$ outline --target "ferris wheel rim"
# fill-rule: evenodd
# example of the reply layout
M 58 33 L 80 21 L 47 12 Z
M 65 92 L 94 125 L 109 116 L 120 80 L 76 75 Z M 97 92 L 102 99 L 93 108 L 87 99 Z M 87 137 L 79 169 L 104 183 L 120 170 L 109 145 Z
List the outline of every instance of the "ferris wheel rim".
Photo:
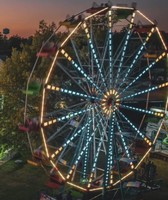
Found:
M 52 160 L 52 157 L 55 157 L 56 154 L 62 151 L 62 149 L 60 150 L 56 150 L 55 154 L 50 155 L 50 154 L 47 147 L 47 139 L 45 138 L 44 127 L 49 125 L 49 123 L 54 123 L 58 122 L 64 119 L 62 118 L 64 117 L 57 118 L 54 122 L 54 120 L 49 121 L 48 125 L 43 121 L 45 117 L 44 112 L 44 102 L 46 94 L 46 90 L 52 88 L 53 91 L 58 91 L 67 92 L 69 95 L 73 93 L 73 91 L 65 91 L 66 89 L 53 86 L 48 84 L 49 82 L 49 78 L 52 72 L 52 68 L 53 68 L 55 63 L 58 58 L 58 56 L 60 53 L 69 61 L 76 64 L 75 62 L 68 54 L 64 49 L 64 45 L 66 45 L 66 43 L 71 37 L 79 27 L 83 25 L 85 32 L 88 32 L 86 23 L 84 23 L 92 17 L 93 16 L 90 16 L 85 19 L 81 22 L 79 22 L 73 30 L 68 36 L 61 44 L 60 47 L 55 56 L 49 72 L 46 79 L 45 84 L 46 85 L 43 91 L 43 95 L 42 100 L 43 98 L 41 117 L 40 121 L 41 121 L 42 126 L 41 130 L 47 157 L 51 159 L 51 163 L 55 168 L 56 166 Z M 114 111 L 116 111 L 117 115 L 119 115 L 134 127 L 137 132 L 142 136 L 142 135 L 138 129 L 134 125 L 125 115 L 120 113 L 120 111 L 118 111 L 118 106 L 121 107 L 120 103 L 116 104 L 113 102 L 118 102 L 131 98 L 132 94 L 122 98 L 121 96 L 119 99 L 118 95 L 121 94 L 114 89 L 105 90 L 107 91 L 101 93 L 101 89 L 95 86 L 97 85 L 88 77 L 83 72 L 81 73 L 85 75 L 84 76 L 83 78 L 87 79 L 87 81 L 93 83 L 96 88 L 96 89 L 99 94 L 96 100 L 95 96 L 91 102 L 92 103 L 98 103 L 95 101 L 100 101 L 100 100 L 108 104 L 113 103 L 114 110 L 110 110 L 110 114 L 109 115 L 113 114 L 113 118 L 112 116 L 113 122 L 115 118 Z M 152 148 L 151 144 L 150 144 L 143 158 L 139 161 L 137 165 L 135 165 L 134 169 L 137 169 L 144 159 L 145 156 L 148 155 Z M 134 172 L 130 170 L 130 172 L 114 183 L 113 182 L 113 186 L 114 186 L 126 178 Z M 99 106 L 95 106 L 95 113 L 90 116 L 92 116 L 94 120 L 94 116 L 96 112 L 98 114 L 96 111 L 97 108 L 101 109 L 101 106 L 97 105 Z M 92 109 L 90 108 L 89 108 L 82 111 L 80 112 L 84 113 L 87 111 L 92 113 Z M 134 110 L 138 110 L 138 108 L 131 107 L 127 105 L 125 108 L 128 108 Z M 93 15 L 94 16 L 110 8 L 106 8 L 105 10 L 98 11 L 97 13 Z M 103 114 L 103 110 L 106 110 L 106 108 L 103 108 L 101 113 L 103 116 L 107 113 L 105 111 Z M 101 67 L 99 68 L 100 76 L 103 80 L 103 75 L 101 75 Z M 118 69 L 117 78 L 118 79 L 119 77 L 120 69 Z M 67 182 L 72 185 L 73 184 L 74 186 L 73 180 L 72 182 L 68 180 Z M 131 86 L 127 86 L 124 92 L 132 86 L 130 85 Z M 148 141 L 148 143 L 152 143 L 150 142 L 146 136 L 145 141 Z M 139 90 L 138 92 L 134 94 L 134 96 L 139 95 Z M 79 94 L 77 95 L 81 97 L 85 95 L 83 94 Z M 92 96 L 86 95 L 87 98 L 92 98 Z M 148 94 L 152 88 L 149 88 L 147 92 Z M 80 113 L 75 112 L 77 113 L 71 116 L 78 116 L 76 115 Z M 68 119 L 68 115 L 65 115 L 64 118 Z M 88 36 L 88 40 L 92 42 L 90 38 L 90 36 Z M 143 110 L 144 113 L 145 111 L 148 115 L 150 113 L 149 112 Z M 76 187 L 80 187 L 81 189 L 86 190 L 80 186 L 76 186 Z M 164 53 L 163 52 L 160 59 L 162 59 Z M 113 8 L 117 9 L 119 7 L 112 7 L 113 10 Z M 103 117 L 103 121 L 107 118 L 106 117 Z M 135 78 L 132 82 L 132 85 L 135 81 Z M 118 80 L 114 82 L 114 86 L 115 85 Z M 66 141 L 63 146 L 67 145 Z M 80 66 L 76 65 L 76 69 Z M 60 171 L 61 176 L 64 178 L 64 176 L 63 176 Z M 102 187 L 97 188 L 102 190 Z M 136 79 L 140 78 L 140 75 L 136 77 L 139 77 Z M 113 126 L 110 127 L 113 129 Z M 130 26 L 132 27 L 132 23 Z M 112 102 L 108 103 L 108 101 Z M 145 94 L 145 89 L 144 92 Z M 160 129 L 159 127 L 158 130 Z

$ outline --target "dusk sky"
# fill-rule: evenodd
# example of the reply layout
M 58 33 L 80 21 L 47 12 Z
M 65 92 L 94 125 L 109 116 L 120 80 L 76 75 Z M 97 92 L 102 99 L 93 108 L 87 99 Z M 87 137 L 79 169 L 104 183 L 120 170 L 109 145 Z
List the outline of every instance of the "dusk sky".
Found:
M 55 22 L 57 26 L 60 20 L 64 20 L 67 14 L 71 14 L 70 15 L 78 13 L 92 6 L 93 1 L 100 3 L 107 3 L 108 0 L 92 0 L 94 1 L 88 0 L 0 0 L 0 32 L 6 27 L 10 29 L 10 35 L 18 35 L 23 37 L 27 37 L 34 34 L 36 30 L 38 30 L 39 21 L 44 19 L 48 23 Z M 155 20 L 158 22 L 158 26 L 160 30 L 164 30 L 168 32 L 168 0 L 111 0 L 115 6 L 118 3 L 126 3 L 130 6 L 133 1 L 137 3 L 137 8 L 143 13 L 148 16 L 151 20 Z

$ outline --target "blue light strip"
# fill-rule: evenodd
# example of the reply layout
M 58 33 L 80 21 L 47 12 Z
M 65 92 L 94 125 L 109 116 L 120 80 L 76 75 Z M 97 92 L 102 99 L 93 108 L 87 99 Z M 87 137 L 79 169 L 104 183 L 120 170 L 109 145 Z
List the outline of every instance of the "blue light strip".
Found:
M 107 160 L 106 168 L 104 176 L 105 176 L 104 182 L 104 186 L 106 187 L 109 186 L 110 179 L 109 179 L 111 172 L 111 171 L 113 164 L 113 140 L 114 130 L 115 116 L 115 112 L 112 113 L 114 114 L 112 114 L 109 126 L 108 139 L 108 145 Z
M 139 58 L 142 52 L 145 47 L 146 43 L 147 43 L 154 32 L 155 28 L 152 28 L 148 35 L 146 39 L 143 43 L 135 57 L 130 66 L 128 70 L 124 76 L 123 80 L 119 87 L 121 87 L 128 76 L 131 70 L 135 65 L 135 64 Z
M 126 154 L 129 159 L 131 159 L 129 150 L 127 144 L 126 144 L 124 136 L 122 135 L 122 131 L 120 126 L 117 120 L 117 125 L 118 129 L 121 134 L 120 136 L 122 141 L 122 143 L 124 147 Z
M 164 117 L 164 114 L 162 113 L 157 112 L 148 110 L 142 109 L 136 107 L 128 106 L 121 104 L 120 106 L 127 109 L 132 110 L 133 110 L 143 113 L 152 115 L 160 117 Z
M 146 138 L 145 137 L 143 133 L 141 133 L 135 125 L 122 113 L 118 110 L 119 113 L 128 123 L 135 131 L 135 132 L 139 134 L 142 139 Z
M 63 121 L 63 120 L 72 118 L 76 116 L 87 112 L 91 110 L 92 108 L 93 110 L 92 106 L 91 108 L 88 108 L 77 112 L 71 113 L 61 117 L 57 118 L 57 121 Z
M 129 28 L 127 34 L 125 42 L 122 53 L 119 65 L 117 74 L 115 82 L 115 86 L 118 82 L 119 76 L 120 76 L 121 68 L 122 68 L 125 55 L 129 39 L 130 38 L 133 26 L 133 24 L 135 16 L 135 11 L 132 15 L 130 25 L 129 23 Z
M 65 143 L 52 155 L 52 159 L 54 157 L 64 149 L 72 142 L 73 142 L 74 139 L 82 134 L 83 131 L 89 126 L 90 126 L 90 125 L 93 120 L 94 119 L 89 119 L 87 123 L 83 126 L 76 132 L 76 128 L 75 131 L 71 136 L 69 139 L 67 139 Z
M 109 68 L 110 72 L 109 76 L 110 82 L 110 87 L 108 88 L 112 88 L 113 76 L 113 69 L 112 58 L 113 54 L 112 50 L 113 52 L 112 45 L 112 12 L 110 9 L 108 12 L 108 17 L 109 31 Z
M 99 141 L 99 143 L 97 149 L 96 154 L 94 158 L 94 160 L 91 171 L 88 184 L 90 185 L 94 177 L 93 175 L 96 169 L 96 165 L 98 160 L 98 158 L 100 151 L 103 140 L 103 136 L 102 136 Z
M 92 171 L 93 173 L 95 171 L 96 165 L 100 151 L 103 140 L 103 136 L 105 135 L 102 135 L 99 141 L 99 143 L 97 149 L 96 156 L 95 154 L 94 161 Z
M 101 80 L 105 87 L 106 89 L 106 85 L 105 81 L 101 68 L 98 58 L 98 57 L 95 50 L 91 37 L 89 33 L 89 31 L 85 22 L 83 25 L 87 38 L 89 42 L 89 45 L 94 57 L 96 64 L 97 67 L 100 74 Z
M 77 166 L 77 165 L 83 154 L 86 150 L 87 149 L 89 144 L 90 144 L 92 139 L 95 134 L 95 133 L 99 127 L 102 120 L 100 122 L 93 132 L 88 139 L 88 140 L 85 145 L 85 146 L 80 153 L 80 154 L 76 160 L 74 164 Z
M 61 52 L 69 61 L 69 63 L 70 61 L 72 65 L 89 81 L 90 85 L 91 84 L 102 94 L 103 94 L 99 87 L 98 87 L 88 75 L 89 74 L 86 74 L 80 66 L 72 59 L 64 49 L 62 49 Z
M 76 137 L 80 135 L 84 129 L 86 129 L 93 120 L 90 119 L 83 127 L 74 134 L 71 136 L 72 137 L 68 139 L 63 145 L 64 148 L 69 145 L 69 143 L 73 141 Z
M 60 91 L 67 94 L 78 96 L 87 98 L 92 99 L 96 99 L 99 100 L 97 99 L 101 100 L 99 98 L 92 96 L 91 96 L 77 92 L 66 89 L 60 88 Z
M 152 68 L 155 64 L 163 58 L 166 54 L 164 51 L 160 56 L 147 67 L 131 82 L 126 88 L 125 86 L 125 90 L 124 88 L 120 94 L 121 95 L 123 93 L 132 85 L 140 78 L 147 72 L 148 72 L 148 70 Z M 128 97 L 124 97 L 123 99 L 127 98 Z
M 155 86 L 151 87 L 147 89 L 141 91 L 133 94 L 131 95 L 129 95 L 120 99 L 122 100 L 120 101 L 130 98 L 143 94 L 154 91 L 155 90 L 157 90 L 163 87 L 160 86 L 163 85 L 165 87 L 167 87 L 167 83 L 165 83 L 157 86 Z
M 83 170 L 83 179 L 86 179 L 87 177 L 87 169 L 89 158 L 89 144 L 88 147 L 87 147 L 85 152 L 84 155 Z M 91 127 L 91 123 L 90 122 L 87 126 L 86 141 L 88 141 L 90 136 L 91 130 L 90 131 Z M 87 119 L 91 122 L 92 121 L 90 116 L 89 114 L 89 119 Z
M 67 94 L 78 96 L 87 98 L 91 99 L 95 99 L 100 100 L 100 98 L 93 96 L 91 96 L 77 92 L 67 89 L 57 87 L 57 86 L 50 85 L 46 85 L 46 89 L 57 91 Z

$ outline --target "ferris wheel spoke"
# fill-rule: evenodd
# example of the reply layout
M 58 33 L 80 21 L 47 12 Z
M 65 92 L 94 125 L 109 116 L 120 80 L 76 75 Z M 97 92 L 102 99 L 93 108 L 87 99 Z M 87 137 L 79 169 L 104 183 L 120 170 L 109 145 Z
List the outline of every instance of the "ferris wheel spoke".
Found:
M 115 117 L 115 113 L 114 111 L 109 121 L 109 125 L 108 129 L 109 127 L 108 134 L 108 142 L 107 151 L 106 164 L 104 176 L 104 187 L 108 187 L 109 185 L 113 184 L 113 179 L 112 168 L 114 160 L 114 154 L 113 156 L 114 150 L 114 140 L 113 142 L 114 136 L 114 131 Z
M 62 49 L 61 52 L 71 63 L 75 68 L 75 70 L 76 68 L 78 72 L 79 71 L 84 78 L 86 78 L 89 83 L 93 86 L 102 94 L 102 92 L 100 88 L 92 81 L 94 80 L 90 78 L 78 64 L 74 61 L 64 49 Z
M 73 49 L 77 58 L 77 60 L 80 66 L 82 66 L 82 65 L 79 55 L 78 51 L 80 50 L 77 50 L 76 45 L 75 47 L 75 42 L 71 39 L 70 39 Z
M 83 69 L 82 65 L 79 55 L 79 53 L 77 53 L 81 50 L 77 50 L 75 43 L 71 38 L 70 40 L 72 44 L 73 49 L 77 58 L 77 60 L 79 64 L 83 71 Z M 89 91 L 91 92 L 91 89 L 92 85 L 89 85 L 89 84 L 86 78 L 85 79 L 84 83 L 85 81 L 87 85 Z M 83 81 L 79 80 L 81 83 L 81 84 L 78 83 L 77 82 L 78 87 L 79 85 L 81 89 L 82 88 L 83 91 L 85 87 L 86 86 L 82 86 L 80 85 L 82 84 L 83 85 Z M 76 82 L 74 78 L 72 79 Z
M 109 37 L 111 36 L 108 36 L 105 43 L 103 50 L 103 52 L 101 64 L 101 70 L 105 71 L 104 72 L 104 79 L 105 79 L 107 84 L 106 84 L 108 88 L 109 83 L 110 82 L 106 81 L 110 79 L 109 75 L 108 70 L 106 70 L 104 69 L 104 65 L 106 58 L 106 56 L 108 48 L 111 48 L 109 46 L 110 44 L 109 39 L 110 41 Z M 98 78 L 97 76 L 97 82 L 100 82 L 100 87 L 103 87 L 104 84 L 101 82 L 101 79 L 100 74 Z
M 94 159 L 91 171 L 89 178 L 87 187 L 90 188 L 91 187 L 91 183 L 95 177 L 94 174 L 96 170 L 96 167 L 98 160 L 99 155 L 103 141 L 103 135 L 100 139 L 98 144 L 97 147 L 96 153 L 93 159 Z
M 56 109 L 58 110 L 51 112 L 47 112 L 44 116 L 44 122 L 45 120 L 45 119 L 50 118 L 52 118 L 54 116 L 59 116 L 64 114 L 68 112 L 68 113 L 72 113 L 77 111 L 78 110 L 84 109 L 86 106 L 88 102 L 89 101 L 83 101 L 81 102 L 72 104 L 68 106 L 63 107 L 65 108 L 60 107 L 56 107 L 60 109 Z
M 154 61 L 148 66 L 136 77 L 135 77 L 133 81 L 129 83 L 129 85 L 124 88 L 126 89 L 122 89 L 124 90 L 119 94 L 121 95 L 122 94 L 127 90 L 139 79 L 147 72 L 149 71 L 147 70 L 149 70 L 158 62 L 167 54 L 164 52 L 158 57 L 156 57 L 158 58 Z
M 66 73 L 66 75 L 71 79 L 69 80 L 73 80 L 73 83 L 79 87 L 80 87 L 80 89 L 86 93 L 87 95 L 88 93 L 88 92 L 85 88 L 85 87 L 80 84 L 79 85 L 79 81 L 78 83 L 73 76 L 73 75 L 70 74 L 69 70 L 64 67 L 58 60 L 57 63 L 57 64 L 62 71 Z M 90 87 L 88 83 L 87 85 L 90 90 Z
M 104 117 L 102 111 L 101 114 L 96 106 L 96 111 L 98 115 L 98 120 L 99 122 L 101 118 L 102 119 L 101 124 L 102 131 L 101 129 L 100 133 L 102 133 L 100 135 L 104 134 L 105 140 L 107 141 L 108 140 L 108 136 L 107 135 L 106 130 L 108 126 L 108 121 L 105 116 Z M 106 153 L 106 150 L 105 151 Z
M 95 177 L 96 173 L 98 157 L 99 157 L 99 153 L 104 142 L 104 134 L 102 134 L 102 129 L 101 131 L 100 124 L 102 127 L 102 118 L 100 118 L 100 114 L 98 113 L 97 112 L 95 119 L 96 121 L 93 120 L 93 123 L 96 123 L 97 127 L 96 129 L 94 125 L 92 129 L 91 126 L 88 126 L 87 135 L 87 140 L 85 141 L 88 141 L 90 135 L 93 130 L 95 133 L 93 136 L 92 143 L 91 141 L 94 150 L 93 153 L 94 154 L 89 156 L 93 157 L 93 160 L 92 166 L 89 173 L 87 169 L 88 167 L 88 166 L 87 162 L 91 162 L 87 159 L 89 158 L 88 153 L 89 148 L 92 148 L 88 146 L 84 154 L 84 164 L 83 171 L 84 169 L 83 179 L 86 180 L 86 170 L 90 175 L 89 179 L 87 179 L 88 184 L 87 187 L 90 188 L 91 184 L 91 183 Z M 99 139 L 95 139 L 95 135 L 98 134 L 98 131 L 100 136 Z M 96 118 L 98 117 L 99 119 Z M 97 146 L 97 151 L 96 149 Z M 85 156 L 86 153 L 86 158 Z
M 131 36 L 133 25 L 135 16 L 135 12 L 133 12 L 130 23 L 128 29 L 126 36 L 125 43 L 124 43 L 122 51 L 120 60 L 116 76 L 115 83 L 115 87 L 118 83 L 118 81 L 120 76 L 121 70 L 123 66 L 125 56 L 127 49 L 128 43 Z
M 126 121 L 134 131 L 136 131 L 137 134 L 150 146 L 152 145 L 152 142 L 145 136 L 146 135 L 141 132 L 140 131 L 126 116 L 122 113 L 119 111 L 118 110 L 119 113 Z
M 112 60 L 113 56 L 112 41 L 112 35 L 113 37 L 112 30 L 112 12 L 110 9 L 108 12 L 108 24 L 109 32 L 108 30 L 109 40 L 109 50 L 108 48 L 109 52 L 109 88 L 113 87 L 112 86 L 113 80 L 114 77 L 113 76 L 113 58 Z
M 55 118 L 53 116 L 53 119 L 45 122 L 43 123 L 42 124 L 43 127 L 46 127 L 51 125 L 57 122 L 63 121 L 74 117 L 80 115 L 81 115 L 87 112 L 92 109 L 94 108 L 85 108 L 87 109 L 79 110 L 81 111 L 71 113 L 61 117 Z
M 93 43 L 91 36 L 89 32 L 89 30 L 87 26 L 86 22 L 84 22 L 83 25 L 84 30 L 89 43 L 90 48 L 93 55 L 94 60 L 96 65 L 98 69 L 99 74 L 101 79 L 101 84 L 105 85 L 104 86 L 105 89 L 106 87 L 106 82 L 103 74 L 102 71 L 100 63 L 98 59 L 98 54 L 97 56 L 95 45 Z
M 161 85 L 151 87 L 147 89 L 139 91 L 139 92 L 126 96 L 122 98 L 121 97 L 121 101 L 126 99 L 134 97 L 140 95 L 144 94 L 157 90 L 168 86 L 168 82 L 167 82 L 160 84 Z
M 127 159 L 128 157 L 129 162 L 130 160 L 129 164 L 132 170 L 134 167 L 134 165 L 131 158 L 131 155 L 129 147 L 123 135 L 122 134 L 123 132 L 120 125 L 118 121 L 117 122 L 117 126 L 119 133 L 120 139 L 121 137 L 122 144 L 124 148 L 126 156 Z
M 123 80 L 120 84 L 119 87 L 121 87 L 124 83 L 126 79 L 130 73 L 132 69 L 133 68 L 140 57 L 140 56 L 142 53 L 142 52 L 144 49 L 147 43 L 153 34 L 155 30 L 155 28 L 152 28 L 150 32 L 148 34 L 145 40 L 142 44 L 142 45 L 139 49 L 137 53 L 129 67 L 126 73 L 124 73 Z
M 124 137 L 122 134 L 122 132 L 123 132 L 119 122 L 118 119 L 116 123 L 117 123 L 117 127 L 120 134 L 121 133 L 120 135 L 122 142 L 123 145 L 125 150 L 126 155 L 130 160 L 131 156 L 129 150 Z
M 85 94 L 77 92 L 67 89 L 62 88 L 57 86 L 51 85 L 47 84 L 49 85 L 46 85 L 46 89 L 51 90 L 58 92 L 65 93 L 63 94 L 68 94 L 72 96 L 77 96 L 89 99 L 93 99 L 96 100 L 94 99 L 98 100 L 100 98 L 93 96 L 92 96 Z
M 89 144 L 88 147 L 87 146 L 85 153 L 84 151 L 84 155 L 83 170 L 82 177 L 85 182 L 87 178 L 88 168 L 89 157 L 90 159 L 89 155 L 90 157 L 89 152 Z M 86 141 L 88 141 L 91 133 L 91 123 L 87 125 L 86 135 L 85 138 L 86 136 Z M 91 117 L 89 114 L 89 121 L 91 121 Z
M 154 116 L 161 117 L 161 118 L 164 117 L 165 114 L 162 112 L 153 111 L 145 109 L 142 109 L 137 107 L 129 106 L 121 104 L 120 105 L 121 107 L 127 109 L 135 111 L 146 114 L 149 114 Z
M 96 131 L 98 127 L 96 127 L 95 130 L 94 132 L 93 130 L 93 132 L 88 139 L 85 144 L 85 146 L 83 146 L 83 147 L 79 153 L 77 157 L 74 161 L 73 165 L 71 169 L 67 175 L 66 179 L 68 180 L 71 176 L 72 178 L 72 175 L 77 167 L 78 164 L 87 148 L 88 148 L 88 146 L 92 141 L 93 135 L 94 137 L 95 132 Z
M 89 126 L 90 126 L 90 125 L 93 120 L 94 119 L 89 118 L 89 119 L 82 127 L 81 126 L 79 130 L 75 129 L 75 132 L 74 130 L 73 135 L 72 133 L 68 139 L 67 137 L 67 140 L 63 143 L 61 147 L 53 153 L 51 157 L 53 158 L 62 152 L 64 148 L 65 148 L 71 143 L 78 137 L 80 136 L 85 129 Z

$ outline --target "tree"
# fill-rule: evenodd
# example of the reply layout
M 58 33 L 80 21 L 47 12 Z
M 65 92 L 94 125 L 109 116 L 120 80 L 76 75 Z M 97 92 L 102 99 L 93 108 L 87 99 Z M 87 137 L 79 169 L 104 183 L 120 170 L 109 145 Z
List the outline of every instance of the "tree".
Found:
M 47 40 L 50 35 L 54 32 L 55 28 L 55 24 L 48 25 L 42 20 L 39 24 L 39 29 L 32 38 L 26 40 L 22 40 L 19 36 L 14 36 L 9 39 L 9 42 L 12 47 L 12 51 L 11 56 L 4 61 L 0 69 L 0 91 L 4 96 L 4 106 L 3 110 L 0 114 L 0 123 L 1 129 L 0 136 L 1 140 L 0 141 L 0 145 L 4 144 L 9 147 L 13 146 L 16 149 L 23 149 L 27 144 L 27 140 L 26 135 L 22 134 L 18 129 L 18 124 L 23 122 L 23 118 L 25 102 L 25 94 L 21 91 L 25 90 L 27 82 L 29 76 L 36 59 L 36 54 L 40 49 L 43 42 Z M 45 59 L 41 59 L 35 72 L 35 78 L 43 79 L 45 75 L 47 68 L 47 62 Z M 32 97 L 31 101 L 33 102 L 31 107 L 31 111 L 33 114 L 37 113 L 36 105 L 38 108 L 40 97 Z M 46 65 L 46 67 L 41 67 Z

